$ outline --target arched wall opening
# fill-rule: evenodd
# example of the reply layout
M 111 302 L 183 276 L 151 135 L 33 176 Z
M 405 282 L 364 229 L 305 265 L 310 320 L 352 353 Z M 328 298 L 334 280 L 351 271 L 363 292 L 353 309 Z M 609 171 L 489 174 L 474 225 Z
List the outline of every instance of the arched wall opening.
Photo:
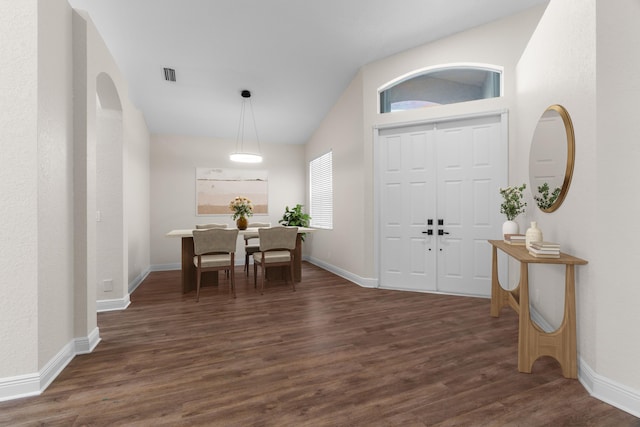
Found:
M 96 79 L 96 286 L 97 312 L 127 308 L 129 302 L 128 288 L 127 247 L 124 216 L 124 193 L 123 189 L 124 163 L 123 134 L 123 115 L 121 101 L 114 82 L 108 74 L 100 73 Z

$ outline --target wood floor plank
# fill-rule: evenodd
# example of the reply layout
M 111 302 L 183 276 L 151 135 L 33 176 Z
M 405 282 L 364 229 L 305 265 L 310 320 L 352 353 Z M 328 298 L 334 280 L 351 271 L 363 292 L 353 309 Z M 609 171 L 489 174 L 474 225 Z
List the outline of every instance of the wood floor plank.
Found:
M 229 298 L 227 280 L 222 278 L 219 286 L 204 286 L 198 304 L 193 293 L 182 295 L 179 271 L 151 273 L 131 297 L 132 303 L 126 311 L 98 314 L 101 342 L 91 354 L 77 356 L 41 396 L 0 403 L 0 426 L 13 426 L 412 426 L 640 426 L 640 419 L 589 396 L 578 381 L 563 378 L 557 361 L 543 357 L 534 364 L 532 375 L 517 372 L 517 315 L 506 308 L 499 319 L 489 316 L 489 300 L 421 293 L 362 288 L 317 267 L 303 263 L 303 279 L 294 293 L 284 281 L 269 282 L 262 296 L 239 268 L 236 272 L 237 299 Z

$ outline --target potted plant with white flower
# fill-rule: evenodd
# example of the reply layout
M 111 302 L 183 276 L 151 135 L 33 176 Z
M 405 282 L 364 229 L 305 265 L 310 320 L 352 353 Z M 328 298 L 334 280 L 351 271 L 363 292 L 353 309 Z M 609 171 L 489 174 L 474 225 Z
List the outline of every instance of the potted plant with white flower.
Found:
M 500 208 L 500 212 L 506 216 L 507 220 L 503 225 L 503 234 L 518 234 L 519 230 L 519 226 L 517 222 L 514 221 L 517 216 L 524 213 L 527 204 L 524 200 L 523 192 L 526 188 L 526 184 L 522 184 L 521 186 L 511 186 L 499 189 L 500 193 L 503 198 Z

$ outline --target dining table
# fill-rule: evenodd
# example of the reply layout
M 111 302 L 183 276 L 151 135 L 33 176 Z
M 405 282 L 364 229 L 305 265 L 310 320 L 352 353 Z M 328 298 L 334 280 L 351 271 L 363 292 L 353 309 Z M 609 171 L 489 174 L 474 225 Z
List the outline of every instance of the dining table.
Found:
M 194 251 L 193 234 L 194 229 L 174 229 L 165 234 L 168 238 L 181 238 L 181 284 L 183 293 L 187 293 L 196 289 L 196 268 L 193 261 L 195 255 Z M 302 275 L 302 235 L 313 232 L 315 229 L 307 227 L 298 227 L 298 231 L 295 249 L 293 253 L 294 259 L 293 281 L 300 282 Z M 248 234 L 259 234 L 259 228 L 249 227 L 243 230 L 239 230 L 238 237 Z M 213 284 L 217 284 L 218 278 L 217 274 L 213 276 Z

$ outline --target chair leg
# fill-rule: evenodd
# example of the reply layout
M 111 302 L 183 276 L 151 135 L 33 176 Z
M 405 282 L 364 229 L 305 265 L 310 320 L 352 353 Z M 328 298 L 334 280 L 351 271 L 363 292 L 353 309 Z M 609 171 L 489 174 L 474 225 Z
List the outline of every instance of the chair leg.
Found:
M 230 274 L 230 291 L 232 294 L 234 299 L 236 298 L 235 281 L 235 269 L 231 269 Z
M 265 281 L 266 279 L 266 265 L 263 264 L 261 267 L 262 267 L 261 276 L 261 287 L 260 291 L 262 295 L 263 294 Z
M 257 289 L 257 262 L 256 264 L 254 260 L 254 289 Z
M 246 275 L 248 276 L 249 274 L 249 254 L 247 253 L 245 253 L 245 261 L 244 270 Z
M 199 302 L 199 297 L 201 282 L 201 272 L 198 268 L 197 275 L 197 287 L 196 302 Z

